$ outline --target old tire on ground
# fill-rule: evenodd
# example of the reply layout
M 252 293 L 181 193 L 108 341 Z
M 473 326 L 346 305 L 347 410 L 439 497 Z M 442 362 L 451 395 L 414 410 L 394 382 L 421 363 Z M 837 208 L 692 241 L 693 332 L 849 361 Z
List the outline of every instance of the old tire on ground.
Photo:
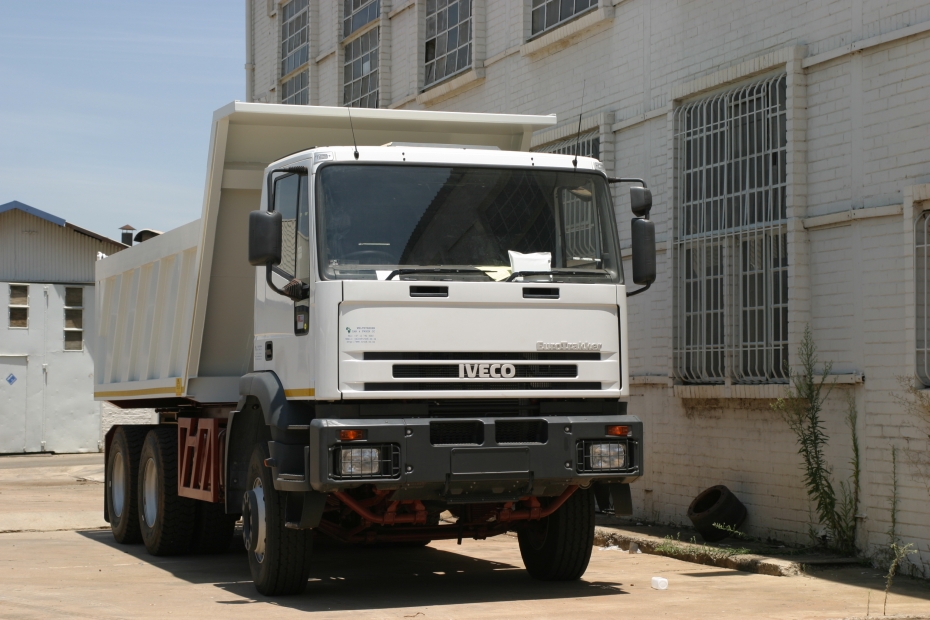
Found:
M 723 524 L 735 531 L 744 521 L 747 515 L 747 509 L 725 485 L 716 485 L 701 492 L 690 504 L 687 513 L 695 528 L 706 542 L 716 542 L 724 539 L 731 534 L 728 531 L 715 527 L 715 523 Z
M 110 448 L 107 462 L 105 499 L 111 530 L 117 542 L 123 544 L 139 543 L 142 539 L 139 523 L 137 497 L 138 474 L 140 453 L 148 428 L 140 426 L 121 426 L 115 431 Z
M 526 569 L 533 578 L 548 581 L 565 581 L 579 579 L 587 568 L 593 548 L 595 523 L 594 498 L 591 490 L 577 489 L 556 512 L 544 519 L 526 522 L 518 532 L 519 547 Z
M 193 531 L 195 511 L 195 500 L 178 496 L 177 481 L 177 429 L 172 426 L 155 427 L 147 434 L 141 452 L 139 466 L 138 501 L 139 521 L 143 542 L 150 553 L 159 556 L 181 554 L 189 551 Z
M 295 594 L 302 592 L 306 586 L 310 573 L 313 536 L 312 530 L 294 530 L 285 527 L 286 494 L 274 489 L 271 470 L 263 464 L 269 456 L 267 444 L 263 442 L 255 446 L 249 463 L 245 498 L 243 504 L 243 537 L 248 554 L 250 571 L 256 588 L 261 594 L 269 596 Z
M 190 549 L 192 553 L 201 554 L 216 554 L 228 551 L 234 534 L 235 526 L 238 516 L 226 514 L 224 502 L 214 503 L 196 500 L 193 533 Z

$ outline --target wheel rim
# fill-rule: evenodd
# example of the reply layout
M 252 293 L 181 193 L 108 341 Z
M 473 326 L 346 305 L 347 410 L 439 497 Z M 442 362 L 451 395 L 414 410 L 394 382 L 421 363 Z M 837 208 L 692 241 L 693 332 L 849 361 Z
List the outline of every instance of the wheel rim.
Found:
M 111 505 L 115 516 L 120 519 L 123 510 L 126 493 L 126 478 L 124 470 L 124 466 L 123 457 L 121 452 L 116 452 L 113 459 L 110 480 Z
M 265 503 L 262 483 L 260 478 L 256 478 L 253 483 L 253 491 L 257 500 L 255 506 L 251 508 L 257 512 L 257 531 L 253 531 L 252 534 L 256 539 L 253 553 L 257 562 L 262 563 L 264 559 L 266 533 L 265 510 Z
M 154 459 L 150 458 L 146 461 L 143 473 L 143 517 L 146 525 L 150 528 L 154 526 L 157 514 L 157 489 L 158 479 L 157 468 Z

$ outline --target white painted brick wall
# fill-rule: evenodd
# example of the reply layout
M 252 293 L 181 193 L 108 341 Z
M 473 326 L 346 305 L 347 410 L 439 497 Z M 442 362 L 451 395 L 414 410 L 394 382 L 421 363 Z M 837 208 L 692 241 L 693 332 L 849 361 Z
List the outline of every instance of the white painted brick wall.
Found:
M 793 178 L 791 212 L 798 218 L 903 202 L 904 187 L 930 182 L 930 37 L 926 32 L 845 54 L 842 47 L 930 21 L 930 6 L 919 0 L 763 0 L 668 3 L 626 0 L 612 7 L 613 17 L 576 38 L 530 56 L 523 55 L 526 2 L 514 0 L 473 0 L 485 12 L 484 51 L 476 59 L 487 66 L 482 84 L 441 101 L 432 109 L 539 114 L 557 113 L 564 123 L 576 118 L 585 84 L 585 116 L 607 111 L 626 127 L 614 133 L 605 151 L 613 154 L 613 174 L 645 177 L 653 190 L 658 239 L 663 247 L 670 236 L 673 193 L 671 128 L 666 111 L 674 89 L 791 46 L 801 46 L 799 59 L 835 52 L 837 57 L 802 69 L 802 60 L 795 60 L 792 138 L 800 148 L 788 155 Z M 824 413 L 831 441 L 827 454 L 839 480 L 849 475 L 849 433 L 844 424 L 847 392 L 858 405 L 864 476 L 860 543 L 873 549 L 884 544 L 889 523 L 891 446 L 921 446 L 912 424 L 892 395 L 899 390 L 896 377 L 913 372 L 913 337 L 903 327 L 913 316 L 912 268 L 912 224 L 898 215 L 805 231 L 799 219 L 789 223 L 792 249 L 792 338 L 796 339 L 809 320 L 823 359 L 832 360 L 837 371 L 864 373 L 865 384 L 836 388 Z M 635 386 L 629 405 L 647 424 L 646 477 L 633 488 L 638 516 L 682 523 L 692 496 L 711 484 L 727 483 L 749 507 L 748 532 L 802 543 L 807 531 L 808 509 L 795 442 L 778 414 L 754 401 L 721 401 L 716 408 L 675 398 L 671 387 Z M 669 374 L 672 342 L 672 255 L 659 253 L 659 279 L 649 292 L 630 301 L 630 375 Z M 414 109 L 423 74 L 419 65 L 423 1 L 391 1 L 390 100 L 384 104 Z M 924 560 L 930 563 L 930 496 L 903 455 L 899 455 L 899 534 L 920 543 Z M 260 1 L 255 30 L 257 97 L 274 83 L 277 33 L 267 16 L 260 20 Z M 338 104 L 336 53 L 318 66 L 320 104 Z M 320 3 L 320 51 L 336 46 L 334 12 Z M 622 246 L 629 245 L 629 212 L 626 197 L 618 193 L 616 204 Z M 642 122 L 630 120 L 652 111 L 656 116 Z

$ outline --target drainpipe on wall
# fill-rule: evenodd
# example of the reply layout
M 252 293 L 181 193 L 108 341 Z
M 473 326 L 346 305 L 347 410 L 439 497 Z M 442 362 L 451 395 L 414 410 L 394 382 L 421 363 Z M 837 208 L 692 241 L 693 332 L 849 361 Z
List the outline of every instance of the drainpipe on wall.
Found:
M 253 102 L 253 86 L 254 71 L 253 50 L 253 35 L 252 0 L 245 0 L 246 18 L 245 24 L 246 34 L 246 63 L 244 66 L 246 74 L 246 82 L 246 102 Z

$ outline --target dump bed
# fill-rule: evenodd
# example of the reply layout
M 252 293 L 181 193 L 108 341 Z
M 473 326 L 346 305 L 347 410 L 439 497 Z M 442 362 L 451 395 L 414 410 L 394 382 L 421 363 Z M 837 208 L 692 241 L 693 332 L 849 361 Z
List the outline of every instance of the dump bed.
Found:
M 180 397 L 203 403 L 232 403 L 238 399 L 238 378 L 251 370 L 253 335 L 253 303 L 255 292 L 255 269 L 247 261 L 247 213 L 260 208 L 263 172 L 267 165 L 287 155 L 316 146 L 339 146 L 353 143 L 348 109 L 339 107 L 293 106 L 234 102 L 217 111 L 213 119 L 201 218 L 96 263 L 97 339 L 95 350 L 95 398 L 129 406 L 155 406 Z M 378 145 L 394 142 L 495 146 L 503 150 L 528 150 L 533 132 L 556 123 L 555 116 L 536 116 L 363 109 L 353 109 L 351 116 L 357 145 Z

